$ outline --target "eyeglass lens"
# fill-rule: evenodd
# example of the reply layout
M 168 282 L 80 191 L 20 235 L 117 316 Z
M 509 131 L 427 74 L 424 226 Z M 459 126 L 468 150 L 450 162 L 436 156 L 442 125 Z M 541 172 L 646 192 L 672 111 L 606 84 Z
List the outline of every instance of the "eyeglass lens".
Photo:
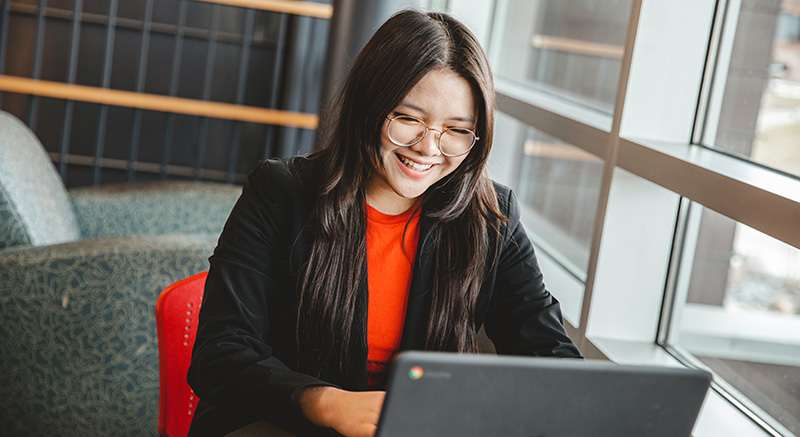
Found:
M 425 136 L 427 128 L 421 121 L 411 117 L 398 116 L 390 120 L 388 133 L 390 138 L 395 144 L 403 146 L 411 146 L 417 143 Z M 470 149 L 473 145 L 475 141 L 475 136 L 470 130 L 455 128 L 446 128 L 442 134 L 435 130 L 430 134 L 438 135 L 439 147 L 445 155 L 461 155 Z

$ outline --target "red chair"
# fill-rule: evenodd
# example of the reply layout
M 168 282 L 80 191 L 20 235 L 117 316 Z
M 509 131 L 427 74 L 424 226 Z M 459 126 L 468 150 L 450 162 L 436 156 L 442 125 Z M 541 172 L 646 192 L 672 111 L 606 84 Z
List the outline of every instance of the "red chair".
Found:
M 191 353 L 197 329 L 197 318 L 201 304 L 207 272 L 202 272 L 168 286 L 158 298 L 155 309 L 157 322 L 160 382 L 158 431 L 160 436 L 175 436 L 186 437 L 198 400 L 187 382 L 187 374 L 191 359 Z

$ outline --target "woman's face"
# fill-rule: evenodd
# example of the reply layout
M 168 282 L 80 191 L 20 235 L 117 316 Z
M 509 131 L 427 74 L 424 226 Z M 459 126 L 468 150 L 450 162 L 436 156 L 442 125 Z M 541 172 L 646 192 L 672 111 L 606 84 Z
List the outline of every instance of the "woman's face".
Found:
M 386 214 L 399 214 L 405 211 L 432 185 L 455 170 L 467 157 L 469 153 L 455 157 L 449 157 L 442 154 L 437 145 L 439 132 L 430 129 L 421 141 L 410 147 L 397 146 L 388 137 L 388 118 L 382 126 L 380 155 L 385 168 L 379 168 L 373 173 L 366 191 L 367 202 L 373 207 Z M 441 131 L 450 126 L 475 130 L 477 115 L 474 96 L 469 83 L 462 77 L 448 69 L 438 69 L 428 73 L 416 84 L 389 116 L 394 117 L 400 115 L 412 116 L 424 122 L 429 128 Z

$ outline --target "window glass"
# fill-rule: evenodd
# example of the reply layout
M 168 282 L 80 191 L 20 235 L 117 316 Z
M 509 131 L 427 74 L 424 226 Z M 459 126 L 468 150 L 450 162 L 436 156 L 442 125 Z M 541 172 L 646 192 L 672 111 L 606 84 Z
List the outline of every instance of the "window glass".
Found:
M 585 279 L 603 170 L 603 161 L 579 148 L 536 130 L 513 118 L 499 114 L 493 158 L 505 162 L 500 180 L 510 185 L 515 191 L 523 209 L 523 217 L 527 230 L 539 248 L 546 251 L 577 277 Z M 492 175 L 497 175 L 494 169 Z
M 715 212 L 695 204 L 688 225 L 686 251 L 683 259 L 691 264 L 682 271 L 678 293 L 679 299 L 669 339 L 671 345 L 687 352 L 713 370 L 725 386 L 746 405 L 772 418 L 791 433 L 800 434 L 800 250 Z
M 531 1 L 527 0 L 510 0 L 499 3 L 496 38 L 500 39 L 492 46 L 498 53 L 494 54 L 496 75 L 529 86 L 551 92 L 604 112 L 612 113 L 616 93 L 630 8 L 632 0 L 576 0 L 572 1 L 554 0 Z
M 800 0 L 791 0 L 763 2 L 759 0 L 743 0 L 740 7 L 729 6 L 727 22 L 737 25 L 730 44 L 730 59 L 719 63 L 715 81 L 724 84 L 716 89 L 720 96 L 718 119 L 710 122 L 717 125 L 716 129 L 707 129 L 703 142 L 707 145 L 722 149 L 761 164 L 795 175 L 800 175 L 800 91 Z

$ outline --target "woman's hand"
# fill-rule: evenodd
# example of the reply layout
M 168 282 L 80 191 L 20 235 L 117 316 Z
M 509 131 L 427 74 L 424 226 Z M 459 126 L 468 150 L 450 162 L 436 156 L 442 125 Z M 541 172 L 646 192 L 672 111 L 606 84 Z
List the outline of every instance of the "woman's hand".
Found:
M 370 437 L 374 436 L 385 395 L 383 391 L 356 392 L 343 390 L 332 387 L 312 387 L 302 392 L 299 399 L 299 403 L 304 416 L 315 425 L 330 428 L 347 437 Z

